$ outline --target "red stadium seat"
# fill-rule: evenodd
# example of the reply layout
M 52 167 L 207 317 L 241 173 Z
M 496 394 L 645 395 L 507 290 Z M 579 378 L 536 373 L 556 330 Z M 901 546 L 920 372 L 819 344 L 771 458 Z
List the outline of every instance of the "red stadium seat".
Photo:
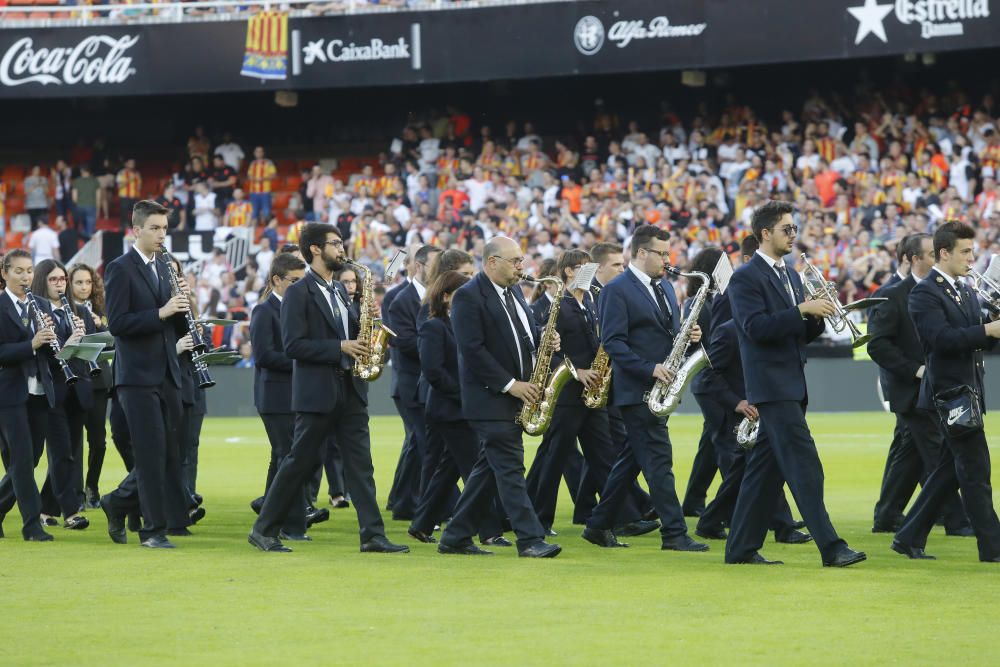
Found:
M 287 209 L 290 198 L 290 193 L 286 192 L 274 192 L 272 196 L 272 208 L 275 210 L 282 210 Z
M 24 212 L 24 199 L 20 197 L 8 197 L 5 202 L 6 212 L 8 217 Z
M 285 180 L 285 188 L 291 191 L 297 191 L 302 183 L 302 178 L 297 175 L 292 176 L 288 176 Z

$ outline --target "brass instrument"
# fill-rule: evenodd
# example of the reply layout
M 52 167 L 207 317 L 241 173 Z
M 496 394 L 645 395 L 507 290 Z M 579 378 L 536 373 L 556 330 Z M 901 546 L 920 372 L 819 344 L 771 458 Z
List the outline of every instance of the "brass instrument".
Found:
M 362 264 L 346 258 L 345 263 L 362 274 L 361 285 L 361 296 L 358 340 L 366 343 L 369 350 L 368 354 L 355 359 L 353 366 L 353 375 L 366 381 L 373 382 L 381 376 L 388 356 L 389 338 L 397 335 L 383 323 L 381 318 L 374 317 L 376 306 L 374 291 L 374 281 L 370 270 Z
M 72 327 L 73 317 L 75 314 L 66 294 L 62 293 L 60 296 L 62 303 L 62 308 L 68 320 Z M 98 364 L 92 361 L 93 362 L 88 362 L 88 370 L 90 377 L 95 377 L 101 374 L 102 370 Z M 85 332 L 79 331 L 81 334 Z
M 993 263 L 998 259 L 995 255 L 985 275 L 975 269 L 969 266 L 969 276 L 971 276 L 974 282 L 973 287 L 978 296 L 988 310 L 993 313 L 1000 313 L 1000 285 L 988 276 L 993 268 Z
M 644 398 L 649 410 L 658 417 L 668 416 L 678 407 L 684 390 L 696 374 L 703 368 L 711 364 L 704 346 L 700 344 L 697 350 L 689 356 L 685 356 L 692 334 L 693 328 L 697 323 L 698 317 L 713 289 L 709 276 L 701 272 L 683 272 L 666 266 L 668 272 L 688 279 L 697 278 L 703 282 L 694 298 L 691 310 L 674 340 L 673 348 L 664 363 L 672 378 L 669 383 L 658 379 Z
M 736 439 L 739 446 L 743 449 L 748 451 L 755 446 L 758 436 L 760 423 L 758 418 L 755 420 L 745 416 L 736 429 Z
M 593 389 L 585 388 L 582 393 L 582 399 L 585 406 L 590 409 L 601 409 L 607 405 L 611 383 L 612 370 L 610 357 L 602 345 L 600 345 L 596 354 L 590 370 L 598 374 L 600 379 Z M 600 327 L 598 322 L 597 327 L 599 337 Z M 600 294 L 600 288 L 593 286 L 597 290 Z
M 560 308 L 560 299 L 553 300 L 546 325 L 541 335 L 536 352 L 536 360 L 529 383 L 541 390 L 541 398 L 535 403 L 525 402 L 517 419 L 524 432 L 534 436 L 544 433 L 551 421 L 558 397 L 566 383 L 571 379 L 578 379 L 576 370 L 568 357 L 554 369 L 550 369 L 552 357 L 555 351 L 556 324 Z M 556 292 L 561 295 L 563 290 L 563 282 L 553 275 L 538 279 L 522 277 L 523 280 L 537 284 L 550 283 L 556 286 Z
M 66 384 L 72 386 L 79 380 L 66 360 L 62 359 L 58 356 L 62 349 L 57 337 L 49 344 L 63 373 Z M 25 294 L 28 301 L 34 318 L 37 332 L 47 328 L 55 329 L 48 325 L 43 317 L 41 309 L 36 298 L 28 288 L 25 288 Z
M 821 271 L 811 264 L 807 255 L 803 252 L 800 257 L 805 267 L 805 274 L 804 286 L 810 297 L 814 299 L 825 299 L 835 306 L 835 313 L 826 318 L 833 330 L 838 333 L 848 332 L 852 340 L 852 347 L 857 348 L 867 343 L 872 337 L 868 334 L 863 334 L 854 323 L 848 318 L 848 312 L 854 304 L 850 304 L 846 307 L 840 303 L 835 286 L 831 283 L 827 282 Z M 873 299 L 863 300 L 870 303 Z
M 209 371 L 207 365 L 201 357 L 208 351 L 208 346 L 199 328 L 191 307 L 185 313 L 188 332 L 192 340 L 193 346 L 191 352 L 191 359 L 194 365 L 194 379 L 200 388 L 210 388 L 216 384 Z M 181 293 L 179 278 L 174 267 L 173 258 L 165 249 L 161 249 L 161 257 L 165 263 L 169 278 L 172 297 Z

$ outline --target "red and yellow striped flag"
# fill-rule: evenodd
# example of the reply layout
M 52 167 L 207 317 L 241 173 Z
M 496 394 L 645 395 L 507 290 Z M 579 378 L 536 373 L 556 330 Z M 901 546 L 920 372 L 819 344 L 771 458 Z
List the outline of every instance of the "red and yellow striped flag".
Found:
M 272 11 L 265 11 L 252 16 L 248 22 L 246 44 L 241 75 L 262 79 L 283 80 L 287 78 L 288 64 L 288 12 Z

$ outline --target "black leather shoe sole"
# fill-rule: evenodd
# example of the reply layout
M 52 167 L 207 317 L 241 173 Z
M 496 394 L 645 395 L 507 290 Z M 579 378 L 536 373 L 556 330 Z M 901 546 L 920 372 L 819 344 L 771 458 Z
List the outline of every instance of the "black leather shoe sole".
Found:
M 561 546 L 554 544 L 545 544 L 543 545 L 535 545 L 519 552 L 519 557 L 530 558 L 554 558 L 562 551 Z
M 49 542 L 54 540 L 54 537 L 50 534 L 44 532 L 28 535 L 24 536 L 24 540 L 30 542 Z
M 784 534 L 780 536 L 776 533 L 775 536 L 775 541 L 779 543 L 788 544 L 804 544 L 813 541 L 813 539 L 811 535 L 796 530 L 789 534 Z
M 306 520 L 306 524 L 307 528 L 319 523 L 327 521 L 330 517 L 330 511 L 326 508 L 321 508 L 312 513 L 307 515 Z
M 663 542 L 661 545 L 661 550 L 670 550 L 682 552 L 706 552 L 710 550 L 709 545 L 696 542 L 692 540 L 680 543 L 674 542 Z
M 698 536 L 705 539 L 718 540 L 727 540 L 727 535 L 724 529 L 720 529 L 713 531 L 696 528 L 694 533 Z
M 275 540 L 270 544 L 260 541 L 251 533 L 248 537 L 248 542 L 259 550 L 266 552 L 272 552 L 289 553 L 293 551 L 290 548 L 282 544 L 277 540 Z
M 641 521 L 633 522 L 617 528 L 613 531 L 616 537 L 633 537 L 645 535 L 658 529 L 660 526 L 657 521 L 649 521 L 643 520 Z
M 107 517 L 109 538 L 116 544 L 127 544 L 127 535 L 124 516 L 112 511 L 109 503 L 102 499 L 101 503 L 101 507 Z
M 895 552 L 905 556 L 908 558 L 918 560 L 937 560 L 934 556 L 925 553 L 922 549 L 919 550 L 894 540 L 889 547 Z
M 863 552 L 855 552 L 851 557 L 822 563 L 824 567 L 847 567 L 867 560 L 867 555 Z
M 442 543 L 438 543 L 437 548 L 438 553 L 448 555 L 486 556 L 492 556 L 493 552 L 479 548 L 477 545 L 471 544 L 461 547 L 454 547 Z
M 423 543 L 432 544 L 438 542 L 435 538 L 429 534 L 425 533 L 421 531 L 412 530 L 408 530 L 408 535 L 419 542 Z
M 389 543 L 388 544 L 370 543 L 361 544 L 360 551 L 363 553 L 409 553 L 410 549 L 408 546 Z

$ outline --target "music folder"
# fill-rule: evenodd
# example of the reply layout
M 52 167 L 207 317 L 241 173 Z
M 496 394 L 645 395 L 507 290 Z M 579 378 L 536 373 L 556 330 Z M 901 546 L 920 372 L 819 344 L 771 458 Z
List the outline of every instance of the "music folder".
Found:
M 237 324 L 238 320 L 218 318 L 203 318 L 196 321 L 199 324 L 206 325 L 225 326 L 229 326 Z
M 88 362 L 96 362 L 105 345 L 102 343 L 86 343 L 81 342 L 77 343 L 64 345 L 57 356 L 59 359 L 68 360 L 75 358 L 83 359 Z
M 200 361 L 208 365 L 232 365 L 238 362 L 241 357 L 239 353 L 229 350 L 217 350 L 197 356 L 194 360 Z
M 869 297 L 867 298 L 860 299 L 843 306 L 843 309 L 848 312 L 856 310 L 863 310 L 871 307 L 888 300 L 886 297 Z
M 106 346 L 112 345 L 114 341 L 114 337 L 107 331 L 84 335 L 79 342 L 84 343 L 100 343 Z

